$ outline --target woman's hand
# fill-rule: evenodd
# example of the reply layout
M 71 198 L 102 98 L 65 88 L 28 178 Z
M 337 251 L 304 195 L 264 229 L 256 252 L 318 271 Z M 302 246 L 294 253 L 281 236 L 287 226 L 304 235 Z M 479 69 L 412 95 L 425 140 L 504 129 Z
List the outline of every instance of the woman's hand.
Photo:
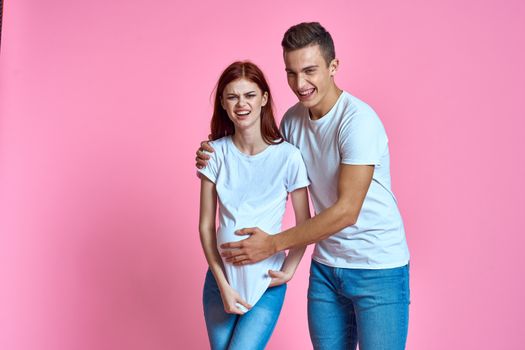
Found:
M 242 315 L 252 307 L 244 300 L 240 296 L 234 289 L 229 286 L 221 289 L 221 297 L 223 302 L 225 313 L 236 314 Z
M 272 279 L 270 284 L 269 287 L 272 287 L 287 283 L 287 282 L 291 280 L 293 276 L 293 272 L 279 271 L 270 270 L 269 269 L 268 274 Z

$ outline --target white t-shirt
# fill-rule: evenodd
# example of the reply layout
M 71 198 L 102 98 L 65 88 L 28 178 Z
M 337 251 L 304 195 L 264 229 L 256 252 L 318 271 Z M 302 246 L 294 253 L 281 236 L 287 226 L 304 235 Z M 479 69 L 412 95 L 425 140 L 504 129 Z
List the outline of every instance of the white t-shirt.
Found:
M 370 106 L 346 92 L 342 92 L 333 108 L 324 116 L 316 121 L 310 118 L 308 109 L 299 103 L 289 109 L 283 118 L 281 125 L 281 130 L 286 140 L 300 149 L 307 168 L 310 181 L 310 194 L 317 214 L 332 206 L 338 198 L 337 191 L 340 164 L 367 165 L 375 165 L 373 178 L 363 204 L 356 224 L 348 227 L 317 244 L 313 254 L 313 259 L 319 262 L 333 267 L 378 269 L 399 267 L 409 263 L 409 253 L 405 237 L 403 222 L 391 186 L 388 141 L 383 125 Z
M 219 206 L 219 226 L 217 232 L 217 249 L 221 251 L 219 244 L 246 239 L 246 236 L 235 235 L 235 231 L 244 228 L 257 227 L 270 234 L 280 233 L 288 193 L 309 185 L 306 169 L 299 150 L 287 142 L 268 146 L 264 151 L 252 156 L 243 153 L 234 145 L 231 135 L 217 140 L 210 142 L 215 151 L 211 156 L 206 167 L 197 171 L 216 184 Z M 271 281 L 267 270 L 280 270 L 286 256 L 284 252 L 280 252 L 255 264 L 236 266 L 223 260 L 227 279 L 229 283 L 249 304 L 254 305 L 266 290 Z

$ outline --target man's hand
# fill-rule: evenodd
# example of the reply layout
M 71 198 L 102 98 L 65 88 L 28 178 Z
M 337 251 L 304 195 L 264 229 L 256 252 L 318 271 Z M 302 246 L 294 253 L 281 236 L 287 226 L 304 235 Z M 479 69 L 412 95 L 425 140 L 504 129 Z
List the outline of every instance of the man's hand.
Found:
M 210 158 L 211 157 L 204 152 L 205 151 L 212 153 L 214 152 L 214 149 L 209 145 L 208 141 L 202 141 L 199 148 L 196 153 L 196 159 L 195 157 L 196 162 L 196 166 L 199 170 L 207 166 L 207 162 Z
M 229 249 L 221 254 L 227 261 L 236 265 L 240 265 L 251 264 L 262 260 L 276 253 L 277 251 L 272 236 L 257 228 L 245 228 L 236 232 L 237 235 L 250 235 L 250 237 L 241 241 L 236 242 L 224 243 L 219 247 L 223 249 Z

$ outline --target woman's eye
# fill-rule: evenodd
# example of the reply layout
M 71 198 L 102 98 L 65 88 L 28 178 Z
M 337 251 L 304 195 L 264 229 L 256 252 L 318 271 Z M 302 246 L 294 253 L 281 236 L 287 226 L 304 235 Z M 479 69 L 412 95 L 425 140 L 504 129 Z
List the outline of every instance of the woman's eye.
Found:
M 229 96 L 228 95 L 227 100 L 234 100 L 238 97 L 233 96 Z

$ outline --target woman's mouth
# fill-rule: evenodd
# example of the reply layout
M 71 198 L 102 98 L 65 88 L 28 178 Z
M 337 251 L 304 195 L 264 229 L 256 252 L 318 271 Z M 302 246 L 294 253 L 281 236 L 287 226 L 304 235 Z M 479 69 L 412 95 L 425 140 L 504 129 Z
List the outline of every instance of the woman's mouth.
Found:
M 245 118 L 252 112 L 248 110 L 239 110 L 234 112 L 236 116 L 242 119 L 243 118 Z

